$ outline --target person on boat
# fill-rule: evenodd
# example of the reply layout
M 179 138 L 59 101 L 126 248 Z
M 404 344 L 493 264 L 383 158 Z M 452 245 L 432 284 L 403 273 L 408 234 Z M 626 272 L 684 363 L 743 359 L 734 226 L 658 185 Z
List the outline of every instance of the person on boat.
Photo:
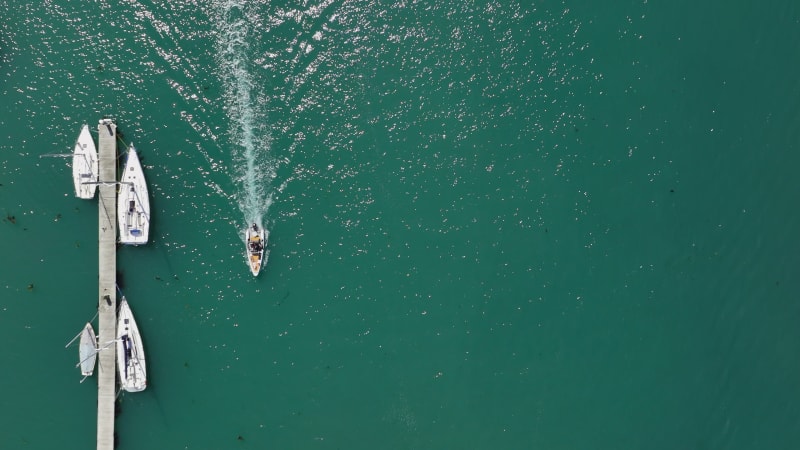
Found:
M 248 244 L 249 248 L 252 253 L 260 253 L 264 247 L 259 234 L 254 234 L 250 236 Z M 255 223 L 252 224 L 252 229 L 254 233 L 259 233 L 258 225 Z

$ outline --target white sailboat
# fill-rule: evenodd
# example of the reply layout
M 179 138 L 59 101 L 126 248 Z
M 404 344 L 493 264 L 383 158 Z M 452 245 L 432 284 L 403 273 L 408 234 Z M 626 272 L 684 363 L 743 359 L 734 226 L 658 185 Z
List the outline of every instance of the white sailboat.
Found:
M 142 245 L 147 243 L 149 237 L 150 209 L 147 185 L 135 147 L 131 144 L 126 162 L 120 182 L 120 188 L 118 192 L 118 210 L 117 214 L 119 223 L 120 243 L 134 245 Z
M 96 362 L 97 354 L 98 352 L 96 336 L 91 323 L 87 323 L 80 335 L 79 348 L 79 364 L 81 368 L 81 372 L 85 379 L 87 377 L 92 376 Z
M 93 198 L 97 189 L 97 184 L 99 171 L 97 150 L 90 132 L 88 125 L 84 125 L 74 146 L 72 167 L 73 171 L 73 178 L 76 196 L 83 199 L 89 199 Z
M 257 224 L 253 222 L 252 226 L 247 229 L 246 234 L 247 259 L 249 268 L 254 276 L 258 276 L 259 273 L 266 261 L 264 257 L 265 248 L 267 243 L 268 233 L 265 229 L 259 228 Z
M 117 363 L 121 386 L 125 390 L 129 392 L 136 392 L 143 391 L 147 386 L 145 356 L 142 342 L 139 331 L 126 298 L 123 296 L 119 305 L 117 329 Z

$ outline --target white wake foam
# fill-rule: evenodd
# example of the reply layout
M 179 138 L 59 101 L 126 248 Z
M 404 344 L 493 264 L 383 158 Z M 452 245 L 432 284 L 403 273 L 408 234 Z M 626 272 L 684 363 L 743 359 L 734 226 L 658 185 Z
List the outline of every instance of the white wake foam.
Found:
M 260 227 L 269 222 L 267 215 L 271 202 L 271 183 L 275 176 L 275 163 L 270 150 L 271 141 L 266 113 L 268 100 L 257 80 L 259 67 L 251 64 L 257 38 L 254 34 L 254 24 L 251 19 L 256 14 L 246 2 L 229 0 L 214 3 L 217 20 L 217 54 L 219 75 L 222 81 L 232 158 L 232 175 L 237 186 L 237 200 L 246 224 L 257 223 Z

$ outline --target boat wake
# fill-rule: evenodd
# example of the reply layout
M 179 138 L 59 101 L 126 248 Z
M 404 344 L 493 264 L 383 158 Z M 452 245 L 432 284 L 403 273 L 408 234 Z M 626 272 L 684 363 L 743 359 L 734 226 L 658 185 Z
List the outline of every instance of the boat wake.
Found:
M 222 0 L 214 3 L 217 35 L 217 55 L 219 75 L 222 81 L 226 113 L 228 117 L 228 134 L 230 141 L 232 161 L 232 174 L 237 190 L 235 196 L 247 227 L 256 222 L 260 229 L 269 223 L 267 215 L 272 202 L 271 182 L 275 177 L 276 166 L 270 150 L 271 140 L 267 119 L 268 99 L 255 79 L 256 71 L 251 63 L 252 55 L 255 51 L 252 47 L 258 42 L 254 32 L 257 28 L 257 12 L 244 1 Z M 238 233 L 243 237 L 245 228 Z

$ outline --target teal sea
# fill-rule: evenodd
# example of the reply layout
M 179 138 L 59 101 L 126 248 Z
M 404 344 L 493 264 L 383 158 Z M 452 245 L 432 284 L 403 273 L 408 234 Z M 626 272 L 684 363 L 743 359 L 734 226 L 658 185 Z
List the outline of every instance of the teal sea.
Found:
M 800 177 L 800 4 L 796 0 L 673 2 L 366 0 L 249 1 L 241 0 L 1 1 L 0 39 L 0 337 L 4 370 L 0 371 L 0 449 L 95 449 L 97 380 L 80 381 L 76 348 L 64 346 L 97 311 L 97 201 L 74 198 L 69 160 L 40 155 L 70 152 L 82 126 L 112 116 L 124 136 L 119 148 L 134 142 L 147 172 L 152 209 L 151 242 L 118 250 L 118 282 L 136 316 L 147 353 L 149 385 L 144 393 L 120 393 L 116 426 L 118 449 L 350 449 L 569 449 L 800 449 Z M 270 229 L 269 263 L 257 278 L 248 273 L 242 231 L 255 220 Z

